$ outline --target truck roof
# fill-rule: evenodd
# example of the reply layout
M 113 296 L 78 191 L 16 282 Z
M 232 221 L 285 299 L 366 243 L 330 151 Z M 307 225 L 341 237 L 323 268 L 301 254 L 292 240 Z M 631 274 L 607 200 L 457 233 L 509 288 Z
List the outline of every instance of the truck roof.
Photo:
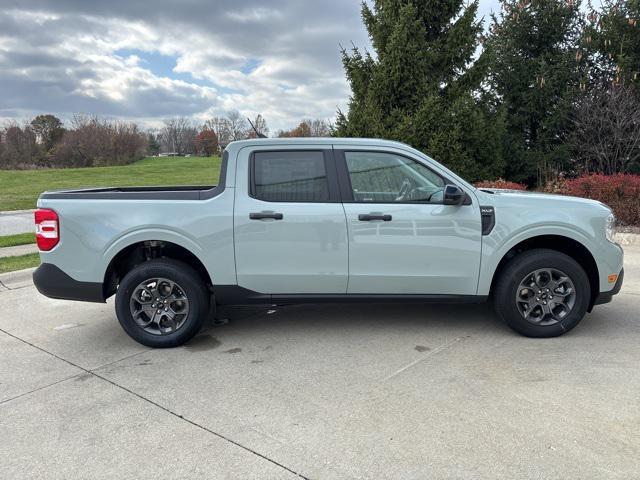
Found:
M 382 139 L 364 138 L 330 137 L 285 137 L 283 138 L 258 138 L 235 141 L 228 144 L 229 147 L 241 148 L 247 146 L 270 145 L 312 144 L 315 145 L 321 144 L 364 145 L 375 146 L 373 145 L 384 146 L 400 146 L 404 148 L 411 147 L 404 143 L 391 140 Z

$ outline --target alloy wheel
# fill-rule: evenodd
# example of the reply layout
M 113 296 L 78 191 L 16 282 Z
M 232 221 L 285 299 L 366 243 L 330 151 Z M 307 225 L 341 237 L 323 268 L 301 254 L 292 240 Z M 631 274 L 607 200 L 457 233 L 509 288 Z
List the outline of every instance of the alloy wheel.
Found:
M 130 308 L 131 314 L 137 325 L 148 333 L 156 335 L 166 335 L 174 333 L 183 326 L 189 313 L 189 300 L 183 288 L 174 281 L 164 278 L 151 278 L 142 282 L 134 289 L 130 299 Z
M 519 313 L 529 322 L 536 325 L 553 325 L 563 320 L 573 309 L 576 299 L 576 290 L 572 280 L 566 273 L 554 268 L 545 268 L 535 270 L 526 275 L 520 283 L 516 293 L 516 303 Z

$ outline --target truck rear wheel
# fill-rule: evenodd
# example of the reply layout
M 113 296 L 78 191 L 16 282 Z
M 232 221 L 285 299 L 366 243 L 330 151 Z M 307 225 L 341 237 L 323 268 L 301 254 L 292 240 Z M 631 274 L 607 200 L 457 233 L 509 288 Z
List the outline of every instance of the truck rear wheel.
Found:
M 566 333 L 578 324 L 586 313 L 590 299 L 590 283 L 585 271 L 574 259 L 560 252 L 548 249 L 535 249 L 523 253 L 514 258 L 501 273 L 494 294 L 494 305 L 498 316 L 514 330 L 528 337 L 554 337 Z
M 201 328 L 209 306 L 205 286 L 201 278 L 195 270 L 185 263 L 170 259 L 155 259 L 136 266 L 124 276 L 117 290 L 115 305 L 117 317 L 124 330 L 136 341 L 149 347 L 162 348 L 179 346 L 189 340 L 198 333 Z

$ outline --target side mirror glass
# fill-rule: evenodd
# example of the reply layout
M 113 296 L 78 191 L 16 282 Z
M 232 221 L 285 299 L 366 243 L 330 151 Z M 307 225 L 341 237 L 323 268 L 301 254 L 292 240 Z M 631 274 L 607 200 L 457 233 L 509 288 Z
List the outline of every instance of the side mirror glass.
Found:
M 444 205 L 460 205 L 464 202 L 465 195 L 464 191 L 459 187 L 455 185 L 449 184 L 444 187 Z

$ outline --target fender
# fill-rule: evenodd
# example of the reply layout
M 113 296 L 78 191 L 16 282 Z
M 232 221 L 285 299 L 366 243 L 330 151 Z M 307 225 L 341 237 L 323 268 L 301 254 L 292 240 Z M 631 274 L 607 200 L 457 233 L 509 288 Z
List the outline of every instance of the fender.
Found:
M 182 247 L 190 252 L 206 267 L 207 263 L 205 262 L 203 249 L 197 242 L 184 234 L 175 230 L 168 228 L 151 228 L 147 227 L 127 231 L 122 235 L 118 237 L 106 247 L 103 253 L 101 266 L 102 276 L 104 277 L 108 267 L 115 256 L 123 250 L 131 245 L 145 241 L 154 240 L 170 242 Z
M 554 235 L 569 238 L 579 243 L 585 247 L 594 258 L 597 258 L 595 254 L 595 242 L 587 233 L 577 228 L 570 228 L 564 225 L 557 225 L 542 224 L 532 227 L 525 227 L 520 229 L 513 234 L 503 239 L 499 239 L 500 233 L 495 231 L 489 236 L 483 238 L 482 254 L 480 272 L 477 293 L 479 295 L 488 295 L 495 273 L 500 262 L 511 249 L 523 241 L 536 237 L 546 235 Z

